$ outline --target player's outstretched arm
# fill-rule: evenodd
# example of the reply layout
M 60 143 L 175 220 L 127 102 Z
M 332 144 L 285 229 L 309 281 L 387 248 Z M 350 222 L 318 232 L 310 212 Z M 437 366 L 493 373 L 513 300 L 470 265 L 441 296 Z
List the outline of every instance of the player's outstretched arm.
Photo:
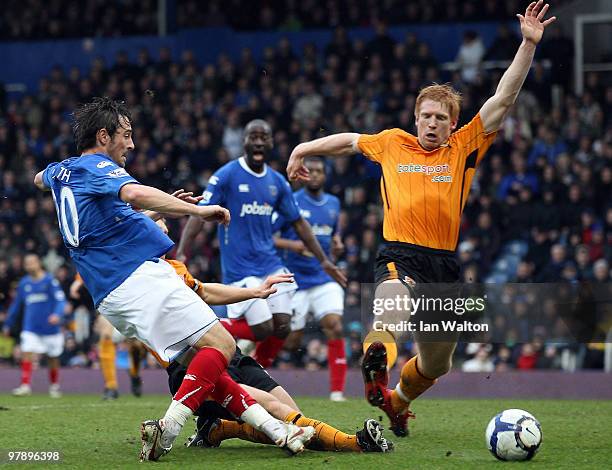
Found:
M 186 192 L 182 188 L 175 191 L 170 195 L 191 204 L 196 204 L 202 200 L 204 196 L 193 196 L 193 192 Z M 155 221 L 168 216 L 173 217 L 173 214 L 166 214 L 150 210 L 144 210 L 142 213 L 148 217 Z
M 292 152 L 288 162 L 287 170 L 287 174 L 290 180 L 308 180 L 308 170 L 303 164 L 304 157 L 322 155 L 320 156 L 341 157 L 349 156 L 359 152 L 357 144 L 360 134 L 356 133 L 339 133 L 299 144 L 295 148 Z
M 136 184 L 126 184 L 121 189 L 119 193 L 120 198 L 125 202 L 143 209 L 173 215 L 191 215 L 205 220 L 228 224 L 230 220 L 230 215 L 228 210 L 219 206 L 214 205 L 208 206 L 200 206 L 190 203 L 168 194 L 156 188 L 148 186 Z
M 307 220 L 302 217 L 300 217 L 292 224 L 298 236 L 303 242 L 306 247 L 319 261 L 323 269 L 337 282 L 343 287 L 346 287 L 347 283 L 346 277 L 340 269 L 331 262 L 322 249 L 317 239 L 313 233 L 310 225 Z
M 485 102 L 479 113 L 485 132 L 490 133 L 499 129 L 507 112 L 514 103 L 518 95 L 531 66 L 535 52 L 536 46 L 541 40 L 545 27 L 555 21 L 556 17 L 543 20 L 549 6 L 541 0 L 531 3 L 527 8 L 524 16 L 518 13 L 523 40 L 511 64 L 502 77 L 497 87 L 495 95 Z
M 268 276 L 260 286 L 252 288 L 244 288 L 215 283 L 204 283 L 197 293 L 208 305 L 225 305 L 256 298 L 260 298 L 264 299 L 276 292 L 275 284 L 286 282 L 294 282 L 293 274 L 277 274 L 279 275 Z

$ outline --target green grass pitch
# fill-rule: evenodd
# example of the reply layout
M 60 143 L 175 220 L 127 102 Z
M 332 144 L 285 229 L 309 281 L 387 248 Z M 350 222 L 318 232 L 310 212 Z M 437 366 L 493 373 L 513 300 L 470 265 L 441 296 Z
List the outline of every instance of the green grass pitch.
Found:
M 224 442 L 219 449 L 188 449 L 181 446 L 193 428 L 191 423 L 184 429 L 172 452 L 157 463 L 138 464 L 140 420 L 160 417 L 169 402 L 168 396 L 146 396 L 139 399 L 124 395 L 116 402 L 103 402 L 93 395 L 68 395 L 59 400 L 52 400 L 43 394 L 19 399 L 0 393 L 0 451 L 5 455 L 7 450 L 58 450 L 62 452 L 62 463 L 51 466 L 47 464 L 11 465 L 6 468 L 182 468 L 300 469 L 309 468 L 341 469 L 382 468 L 394 469 L 483 468 L 503 469 L 508 466 L 525 465 L 530 469 L 591 468 L 605 468 L 610 465 L 612 425 L 612 401 L 510 400 L 445 400 L 421 399 L 413 406 L 418 418 L 411 421 L 412 437 L 401 439 L 388 435 L 396 444 L 395 452 L 387 454 L 360 454 L 305 451 L 302 455 L 291 458 L 273 447 L 234 440 Z M 528 410 L 541 421 L 543 432 L 543 445 L 533 461 L 526 463 L 499 462 L 485 449 L 484 430 L 490 418 L 503 409 L 520 408 Z M 321 419 L 347 432 L 354 432 L 367 417 L 379 418 L 380 413 L 362 400 L 353 399 L 345 403 L 332 403 L 324 399 L 302 398 L 297 400 L 306 416 Z

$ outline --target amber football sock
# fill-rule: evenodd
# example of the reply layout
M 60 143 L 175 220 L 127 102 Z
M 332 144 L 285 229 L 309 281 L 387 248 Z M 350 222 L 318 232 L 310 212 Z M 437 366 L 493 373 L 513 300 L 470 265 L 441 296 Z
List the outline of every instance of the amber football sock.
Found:
M 130 377 L 139 377 L 140 370 L 142 357 L 143 355 L 139 346 L 135 346 L 131 345 L 129 349 L 129 373 Z
M 300 426 L 311 426 L 315 428 L 316 433 L 314 438 L 306 447 L 311 450 L 330 451 L 344 451 L 361 452 L 362 450 L 358 445 L 356 436 L 347 434 L 321 421 L 308 418 L 297 412 L 291 412 L 284 420 Z
M 208 439 L 211 444 L 216 445 L 220 444 L 221 441 L 236 438 L 252 442 L 258 443 L 275 445 L 275 443 L 264 433 L 255 429 L 253 426 L 245 423 L 239 423 L 235 421 L 221 420 L 220 421 L 219 425 L 213 428 L 208 435 Z
M 431 379 L 425 376 L 418 370 L 417 363 L 418 354 L 405 363 L 401 371 L 400 380 L 398 385 L 391 395 L 391 400 L 393 408 L 398 411 L 408 407 L 410 402 L 418 397 L 433 385 L 437 379 Z
M 101 339 L 99 343 L 99 355 L 100 365 L 105 384 L 105 388 L 115 390 L 118 388 L 117 379 L 115 359 L 116 359 L 116 347 L 111 339 Z

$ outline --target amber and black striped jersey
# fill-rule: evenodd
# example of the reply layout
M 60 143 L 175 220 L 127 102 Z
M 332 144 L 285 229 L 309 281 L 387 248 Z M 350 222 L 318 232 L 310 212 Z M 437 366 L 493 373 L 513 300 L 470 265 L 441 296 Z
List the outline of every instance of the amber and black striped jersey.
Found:
M 479 113 L 469 123 L 450 135 L 446 144 L 430 152 L 421 147 L 416 136 L 399 129 L 389 129 L 374 135 L 360 135 L 358 142 L 359 150 L 369 159 L 380 164 L 382 168 L 381 191 L 384 207 L 383 237 L 387 241 L 397 241 L 437 249 L 455 251 L 458 240 L 461 216 L 476 168 L 496 136 L 496 132 L 485 133 Z

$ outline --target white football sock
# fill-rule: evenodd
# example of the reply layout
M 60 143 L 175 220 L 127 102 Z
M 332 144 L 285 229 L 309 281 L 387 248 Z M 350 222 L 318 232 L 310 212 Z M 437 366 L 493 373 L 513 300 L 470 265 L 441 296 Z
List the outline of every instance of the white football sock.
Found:
M 193 414 L 189 408 L 180 402 L 173 400 L 170 405 L 165 415 L 162 420 L 163 426 L 163 432 L 161 438 L 161 443 L 163 447 L 167 448 L 171 447 L 175 439 L 177 438 L 186 422 Z
M 256 403 L 243 412 L 240 419 L 246 423 L 263 432 L 275 442 L 280 440 L 284 440 L 287 434 L 287 427 L 283 422 L 271 416 L 261 405 Z

